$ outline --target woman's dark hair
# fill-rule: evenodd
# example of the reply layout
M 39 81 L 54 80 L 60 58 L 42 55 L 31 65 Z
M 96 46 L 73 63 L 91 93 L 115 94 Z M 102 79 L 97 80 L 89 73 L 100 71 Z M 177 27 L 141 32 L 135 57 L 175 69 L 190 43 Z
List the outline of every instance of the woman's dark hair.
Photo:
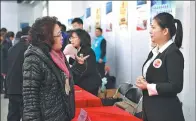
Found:
M 16 38 L 20 39 L 23 34 L 22 35 L 22 31 L 18 31 L 16 34 Z
M 164 12 L 162 13 L 160 13 L 154 17 L 154 21 L 155 19 L 159 25 L 162 29 L 168 28 L 171 38 L 176 34 L 175 39 L 175 41 L 174 41 L 177 47 L 180 48 L 182 46 L 183 32 L 182 24 L 181 24 L 180 20 L 176 19 L 174 19 L 174 18 L 171 14 Z M 176 29 L 175 23 L 177 23 L 177 27 Z
M 6 34 L 6 32 L 2 31 L 0 32 L 0 36 L 3 36 L 3 38 Z
M 49 51 L 54 43 L 53 34 L 54 27 L 56 23 L 57 25 L 57 19 L 58 18 L 54 17 L 45 16 L 37 19 L 36 20 L 35 22 L 32 26 L 29 32 L 29 36 L 31 37 L 29 37 L 31 44 L 32 42 L 32 45 L 40 47 L 44 45 L 47 45 L 49 47 Z
M 31 27 L 29 26 L 25 26 L 27 27 L 22 28 L 22 35 L 28 35 L 28 33 Z
M 57 21 L 57 23 L 59 26 L 63 26 L 62 25 L 60 21 Z
M 7 29 L 5 28 L 1 28 L 1 31 L 7 33 Z
M 0 33 L 0 37 L 2 37 L 4 38 L 0 41 L 2 42 L 5 38 L 6 32 L 2 31 Z
M 71 35 L 74 33 L 76 33 L 80 40 L 80 46 L 83 47 L 91 47 L 91 37 L 90 36 L 85 30 L 81 29 L 75 29 L 77 30 L 72 30 Z
M 6 38 L 13 37 L 15 36 L 14 32 L 10 31 L 6 34 Z

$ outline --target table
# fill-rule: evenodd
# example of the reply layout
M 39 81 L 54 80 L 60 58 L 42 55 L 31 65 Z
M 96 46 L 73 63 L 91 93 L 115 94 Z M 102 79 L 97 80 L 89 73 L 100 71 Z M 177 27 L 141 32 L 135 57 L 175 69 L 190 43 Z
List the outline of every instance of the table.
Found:
M 117 107 L 113 106 L 104 106 L 100 107 L 92 107 L 84 108 L 84 109 L 88 114 L 89 118 L 90 116 L 91 121 L 142 121 L 142 120 L 136 117 L 121 109 Z M 77 108 L 76 110 L 76 114 L 74 119 L 71 121 L 77 121 L 81 108 Z
M 101 99 L 88 92 L 84 90 L 77 90 L 76 88 L 75 93 L 75 100 L 76 108 L 80 108 L 91 107 L 97 107 L 102 106 L 102 104 Z

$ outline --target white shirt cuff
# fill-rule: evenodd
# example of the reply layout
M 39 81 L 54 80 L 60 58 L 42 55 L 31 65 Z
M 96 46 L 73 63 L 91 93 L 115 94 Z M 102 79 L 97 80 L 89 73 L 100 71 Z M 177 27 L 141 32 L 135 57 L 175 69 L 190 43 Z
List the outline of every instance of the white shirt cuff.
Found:
M 156 89 L 156 84 L 147 84 L 147 88 L 149 96 L 153 96 L 158 95 L 158 93 Z

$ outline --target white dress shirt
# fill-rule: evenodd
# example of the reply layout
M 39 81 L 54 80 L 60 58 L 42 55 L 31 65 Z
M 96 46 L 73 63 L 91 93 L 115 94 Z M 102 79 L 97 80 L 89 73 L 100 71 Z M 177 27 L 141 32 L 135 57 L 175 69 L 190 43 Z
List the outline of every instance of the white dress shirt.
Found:
M 173 43 L 172 39 L 170 40 L 159 49 L 158 50 L 158 46 L 155 47 L 152 51 L 153 55 L 152 58 L 147 61 L 143 68 L 143 75 L 145 79 L 146 77 L 147 69 L 149 68 L 150 64 L 154 61 L 158 54 L 163 52 L 165 50 Z M 158 95 L 158 93 L 156 89 L 156 84 L 151 83 L 153 84 L 148 84 L 147 87 L 147 91 L 148 89 L 149 96 Z

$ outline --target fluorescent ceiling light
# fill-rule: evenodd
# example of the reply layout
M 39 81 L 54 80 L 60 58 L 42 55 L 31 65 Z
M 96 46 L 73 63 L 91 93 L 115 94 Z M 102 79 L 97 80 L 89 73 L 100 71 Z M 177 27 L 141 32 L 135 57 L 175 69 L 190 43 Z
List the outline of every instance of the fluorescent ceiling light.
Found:
M 36 1 L 31 1 L 30 4 L 32 4 Z

